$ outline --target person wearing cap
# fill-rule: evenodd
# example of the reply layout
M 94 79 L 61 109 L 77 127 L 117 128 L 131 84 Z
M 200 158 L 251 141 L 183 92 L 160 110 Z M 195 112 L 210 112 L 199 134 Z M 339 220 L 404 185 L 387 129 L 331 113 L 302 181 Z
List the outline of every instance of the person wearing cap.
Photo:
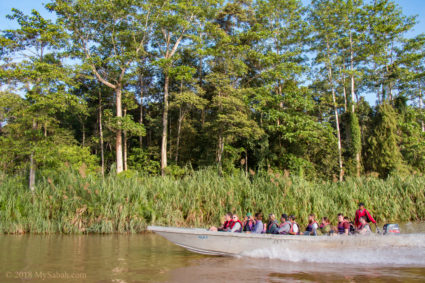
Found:
M 252 219 L 252 215 L 249 211 L 246 215 L 243 225 L 243 231 L 245 232 L 249 232 L 253 231 L 255 226 L 255 222 L 253 218 Z
M 289 233 L 291 229 L 291 222 L 290 222 L 288 217 L 285 213 L 281 215 L 281 224 L 279 225 L 278 232 L 280 234 L 289 234 Z
M 355 225 L 356 229 L 359 229 L 362 225 L 360 222 L 360 218 L 364 216 L 366 218 L 366 222 L 371 222 L 375 224 L 375 226 L 377 226 L 376 222 L 367 209 L 365 209 L 365 204 L 362 202 L 360 202 L 359 205 L 359 209 L 356 211 L 355 216 Z

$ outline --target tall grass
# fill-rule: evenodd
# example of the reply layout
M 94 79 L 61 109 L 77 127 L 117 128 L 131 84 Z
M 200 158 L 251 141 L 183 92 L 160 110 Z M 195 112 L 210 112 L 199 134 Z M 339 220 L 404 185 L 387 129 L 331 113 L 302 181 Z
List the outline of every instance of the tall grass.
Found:
M 104 179 L 94 176 L 83 177 L 77 172 L 60 172 L 56 177 L 40 179 L 33 194 L 28 190 L 25 179 L 20 176 L 5 176 L 0 181 L 0 233 L 91 233 L 136 232 L 143 231 L 147 225 L 153 224 L 157 225 L 206 227 L 218 224 L 223 214 L 228 211 L 236 212 L 240 215 L 247 212 L 279 213 L 295 214 L 303 226 L 310 213 L 335 219 L 340 212 L 352 217 L 359 201 L 364 201 L 374 217 L 381 223 L 392 221 L 425 220 L 425 177 L 403 177 L 391 176 L 385 180 L 370 178 L 349 179 L 342 183 L 324 182 L 313 182 L 295 177 L 288 177 L 272 174 L 265 174 L 249 179 L 242 175 L 236 175 L 220 177 L 212 170 L 200 170 L 178 180 L 170 177 L 147 177 L 135 175 L 129 176 L 109 176 Z

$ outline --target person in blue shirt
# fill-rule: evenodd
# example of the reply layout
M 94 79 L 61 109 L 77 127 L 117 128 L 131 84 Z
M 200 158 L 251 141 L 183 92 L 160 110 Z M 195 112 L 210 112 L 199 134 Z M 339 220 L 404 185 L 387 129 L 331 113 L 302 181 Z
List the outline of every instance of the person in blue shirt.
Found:
M 263 233 L 264 227 L 264 225 L 262 221 L 262 214 L 261 212 L 257 212 L 255 215 L 255 219 L 256 221 L 253 231 L 252 229 L 252 233 Z
M 281 215 L 281 224 L 279 226 L 278 233 L 281 234 L 285 234 L 283 235 L 289 234 L 289 233 L 291 229 L 291 225 L 292 225 L 290 221 L 289 222 L 289 217 L 285 213 Z

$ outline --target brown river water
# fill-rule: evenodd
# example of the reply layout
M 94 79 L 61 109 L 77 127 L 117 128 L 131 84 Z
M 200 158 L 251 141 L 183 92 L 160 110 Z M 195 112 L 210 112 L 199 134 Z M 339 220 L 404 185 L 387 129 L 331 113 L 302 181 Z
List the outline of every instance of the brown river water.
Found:
M 280 253 L 279 249 L 254 253 L 249 257 L 218 257 L 198 255 L 187 251 L 154 234 L 148 233 L 129 235 L 0 235 L 0 282 L 123 282 L 287 282 L 425 282 L 425 223 L 408 223 L 401 226 L 402 232 L 417 235 L 417 248 L 394 250 L 390 247 L 384 250 L 372 250 L 366 254 L 351 252 L 329 253 L 323 252 L 306 255 L 297 254 L 297 250 L 289 251 L 292 256 L 288 258 L 288 251 Z M 402 234 L 399 240 L 403 240 Z

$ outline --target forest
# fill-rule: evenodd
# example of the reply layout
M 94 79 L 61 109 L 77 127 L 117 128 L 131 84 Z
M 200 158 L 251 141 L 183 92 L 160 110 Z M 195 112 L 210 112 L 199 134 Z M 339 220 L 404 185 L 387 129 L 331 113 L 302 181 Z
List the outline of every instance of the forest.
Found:
M 391 0 L 313 0 L 307 5 L 301 0 L 174 0 L 54 0 L 44 6 L 53 15 L 48 20 L 35 10 L 28 15 L 16 9 L 11 10 L 8 19 L 17 23 L 19 28 L 0 32 L 0 173 L 2 181 L 9 176 L 24 176 L 33 191 L 37 180 L 65 170 L 77 170 L 96 175 L 118 174 L 167 175 L 179 178 L 197 170 L 212 168 L 221 176 L 241 172 L 247 176 L 268 172 L 297 176 L 310 180 L 341 181 L 348 177 L 370 176 L 384 178 L 390 175 L 422 175 L 425 171 L 425 134 L 423 96 L 425 85 L 425 35 L 407 36 L 415 27 L 416 18 L 404 15 L 400 6 Z

